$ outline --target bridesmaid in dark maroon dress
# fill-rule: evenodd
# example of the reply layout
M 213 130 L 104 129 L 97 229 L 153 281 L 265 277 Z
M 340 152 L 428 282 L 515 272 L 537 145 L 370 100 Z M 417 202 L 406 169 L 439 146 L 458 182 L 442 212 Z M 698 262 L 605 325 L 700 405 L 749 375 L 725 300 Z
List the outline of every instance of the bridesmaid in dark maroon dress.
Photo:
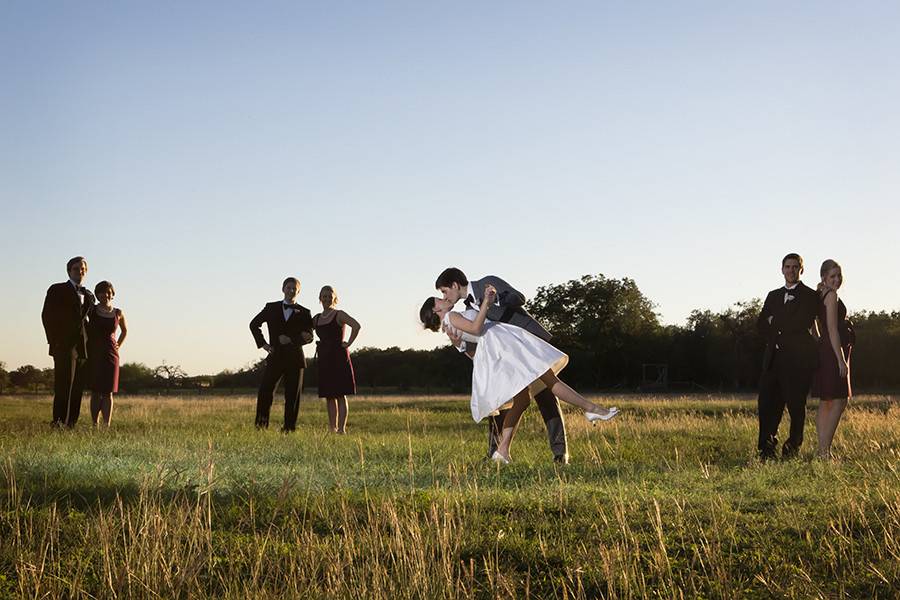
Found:
M 106 426 L 110 425 L 113 402 L 113 394 L 118 391 L 119 368 L 119 349 L 127 336 L 127 327 L 124 314 L 121 310 L 112 306 L 112 300 L 115 294 L 112 284 L 107 281 L 100 281 L 94 289 L 98 302 L 92 309 L 87 327 L 91 385 L 91 413 L 93 424 L 98 427 L 101 415 Z M 118 338 L 115 336 L 118 329 Z
M 332 286 L 324 286 L 320 292 L 319 298 L 323 308 L 322 312 L 312 317 L 317 337 L 318 396 L 326 399 L 330 428 L 333 433 L 345 434 L 348 410 L 346 396 L 355 394 L 356 388 L 354 373 L 348 348 L 355 341 L 360 329 L 360 324 L 345 312 L 335 309 L 338 299 Z M 345 329 L 349 326 L 351 330 L 349 338 L 344 342 Z
M 818 455 L 822 458 L 830 457 L 831 447 L 836 428 L 852 394 L 850 382 L 850 356 L 855 336 L 852 326 L 847 319 L 847 309 L 836 293 L 843 283 L 841 266 L 835 260 L 829 259 L 823 262 L 820 270 L 821 282 L 818 286 L 821 302 L 818 318 L 820 335 L 819 344 L 819 367 L 814 376 L 812 387 L 812 395 L 820 399 L 816 420 L 818 439 Z

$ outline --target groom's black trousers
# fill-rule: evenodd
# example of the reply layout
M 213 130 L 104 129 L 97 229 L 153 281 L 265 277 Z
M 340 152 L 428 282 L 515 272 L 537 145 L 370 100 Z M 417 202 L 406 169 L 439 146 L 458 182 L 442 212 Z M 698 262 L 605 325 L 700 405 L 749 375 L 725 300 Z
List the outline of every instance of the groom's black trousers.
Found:
M 76 348 L 71 348 L 65 351 L 53 355 L 54 367 L 54 394 L 52 418 L 53 425 L 74 427 L 79 417 L 87 368 L 87 363 L 86 359 L 79 357 Z
M 255 424 L 258 428 L 268 428 L 270 411 L 273 401 L 274 391 L 279 381 L 283 379 L 285 402 L 283 431 L 295 431 L 298 416 L 300 395 L 302 388 L 304 365 L 303 355 L 296 349 L 283 347 L 277 349 L 267 357 L 258 394 Z
M 778 440 L 777 433 L 786 406 L 790 417 L 790 425 L 789 436 L 782 448 L 783 456 L 788 457 L 794 456 L 798 453 L 803 440 L 803 435 L 806 416 L 806 404 L 813 374 L 813 370 L 798 368 L 794 360 L 782 352 L 776 351 L 771 367 L 764 371 L 761 377 L 758 400 L 759 428 L 758 448 L 761 459 L 775 458 Z
M 555 458 L 567 458 L 567 438 L 558 400 L 549 389 L 545 388 L 533 397 L 538 407 L 547 429 L 549 445 Z M 507 410 L 501 410 L 499 414 L 488 418 L 488 457 L 492 456 L 497 448 L 501 431 L 503 427 L 503 423 Z

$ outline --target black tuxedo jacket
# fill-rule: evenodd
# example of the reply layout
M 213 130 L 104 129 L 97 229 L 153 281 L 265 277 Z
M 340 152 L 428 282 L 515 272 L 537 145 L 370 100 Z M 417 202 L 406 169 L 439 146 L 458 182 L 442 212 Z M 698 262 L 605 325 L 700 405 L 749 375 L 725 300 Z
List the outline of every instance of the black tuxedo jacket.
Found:
M 310 311 L 303 307 L 296 308 L 289 319 L 285 322 L 282 305 L 282 301 L 268 302 L 263 308 L 250 322 L 250 328 L 258 349 L 267 344 L 260 328 L 264 322 L 267 326 L 270 343 L 276 355 L 283 354 L 299 355 L 304 368 L 306 364 L 302 346 L 309 341 L 303 341 L 301 334 L 305 332 L 309 334 L 310 342 L 312 338 L 313 324 Z M 283 346 L 279 341 L 279 335 L 286 335 L 291 339 L 291 343 Z
M 84 302 L 80 303 L 78 293 L 69 281 L 51 285 L 47 292 L 42 311 L 42 320 L 49 347 L 49 355 L 56 355 L 68 353 L 74 348 L 79 358 L 87 358 L 86 330 L 85 326 L 88 313 L 90 309 L 95 303 L 94 295 L 88 290 L 84 290 Z
M 767 296 L 757 322 L 757 328 L 767 341 L 764 357 L 763 370 L 771 369 L 776 351 L 787 356 L 789 361 L 799 369 L 814 370 L 818 363 L 817 344 L 810 331 L 814 324 L 819 311 L 820 299 L 818 293 L 800 282 L 797 287 L 788 292 L 794 298 L 785 303 L 786 288 L 782 287 L 770 292 Z M 768 323 L 771 316 L 772 322 Z

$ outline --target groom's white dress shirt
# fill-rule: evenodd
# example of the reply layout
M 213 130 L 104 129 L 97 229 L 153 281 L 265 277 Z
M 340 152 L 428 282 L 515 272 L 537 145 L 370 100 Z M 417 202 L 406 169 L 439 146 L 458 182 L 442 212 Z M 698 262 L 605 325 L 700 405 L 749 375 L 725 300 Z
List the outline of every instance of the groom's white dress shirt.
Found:
M 70 278 L 69 282 L 75 290 L 79 298 L 79 304 L 82 305 L 84 304 L 84 297 L 83 286 L 79 285 Z

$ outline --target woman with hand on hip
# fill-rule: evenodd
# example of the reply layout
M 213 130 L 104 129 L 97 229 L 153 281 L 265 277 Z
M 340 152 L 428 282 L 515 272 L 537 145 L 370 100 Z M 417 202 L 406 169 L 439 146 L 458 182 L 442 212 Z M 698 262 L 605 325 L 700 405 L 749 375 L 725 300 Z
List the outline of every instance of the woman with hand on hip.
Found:
M 323 308 L 322 312 L 313 317 L 315 332 L 319 339 L 317 343 L 318 397 L 326 399 L 330 430 L 335 433 L 345 434 L 348 410 L 346 395 L 354 395 L 356 391 L 354 371 L 348 349 L 356 339 L 361 327 L 359 323 L 345 312 L 335 308 L 338 298 L 332 286 L 325 285 L 320 291 L 319 298 Z M 346 327 L 350 327 L 351 331 L 348 340 L 344 340 Z
M 113 394 L 118 391 L 119 369 L 119 350 L 127 335 L 127 327 L 124 313 L 111 305 L 115 294 L 113 286 L 109 281 L 101 281 L 95 287 L 95 292 L 98 302 L 91 310 L 87 326 L 88 342 L 88 355 L 90 366 L 91 401 L 90 406 L 92 421 L 95 427 L 101 424 L 110 425 L 113 404 Z M 115 336 L 118 328 L 118 338 Z
M 825 260 L 820 268 L 821 280 L 817 287 L 821 300 L 818 319 L 821 336 L 819 340 L 819 366 L 814 376 L 812 387 L 812 395 L 820 399 L 816 420 L 818 439 L 818 455 L 822 458 L 829 458 L 833 439 L 838 424 L 852 394 L 850 382 L 850 354 L 856 337 L 851 323 L 847 318 L 847 310 L 837 293 L 843 282 L 841 266 L 832 259 Z

